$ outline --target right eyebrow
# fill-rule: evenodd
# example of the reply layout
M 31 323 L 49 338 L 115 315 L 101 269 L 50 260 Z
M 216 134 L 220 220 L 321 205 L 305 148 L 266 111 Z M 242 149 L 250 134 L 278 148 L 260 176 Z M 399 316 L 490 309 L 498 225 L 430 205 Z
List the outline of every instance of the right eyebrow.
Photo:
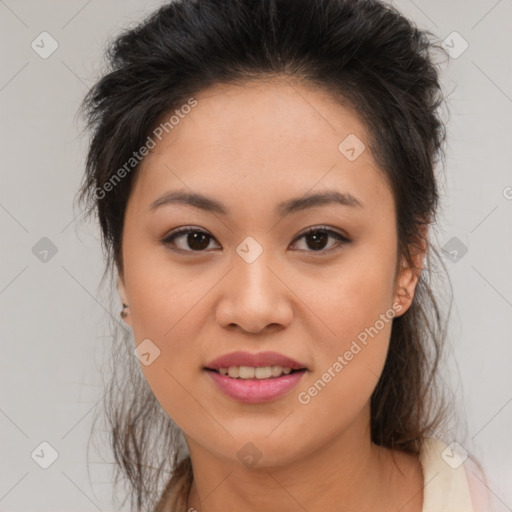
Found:
M 224 215 L 228 215 L 228 210 L 222 203 L 201 194 L 183 191 L 169 191 L 151 203 L 149 210 L 152 211 L 162 206 L 169 204 L 182 204 L 187 205 L 207 211 Z

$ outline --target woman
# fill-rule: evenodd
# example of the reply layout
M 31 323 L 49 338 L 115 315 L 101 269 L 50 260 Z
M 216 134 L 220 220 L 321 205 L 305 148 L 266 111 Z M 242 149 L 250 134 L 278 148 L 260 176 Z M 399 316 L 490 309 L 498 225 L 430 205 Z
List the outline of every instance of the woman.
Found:
M 86 97 L 85 107 L 92 134 L 81 198 L 99 217 L 110 270 L 118 282 L 127 334 L 115 352 L 129 354 L 114 377 L 107 405 L 115 457 L 132 486 L 133 510 L 180 511 L 374 510 L 403 512 L 477 510 L 476 465 L 447 431 L 445 444 L 437 433 L 448 417 L 436 380 L 443 344 L 443 309 L 436 301 L 429 282 L 431 256 L 437 253 L 428 240 L 440 199 L 434 168 L 441 158 L 445 132 L 438 112 L 443 100 L 432 53 L 438 46 L 393 8 L 377 1 L 333 0 L 181 1 L 164 5 L 148 19 L 116 39 L 109 52 L 110 68 Z

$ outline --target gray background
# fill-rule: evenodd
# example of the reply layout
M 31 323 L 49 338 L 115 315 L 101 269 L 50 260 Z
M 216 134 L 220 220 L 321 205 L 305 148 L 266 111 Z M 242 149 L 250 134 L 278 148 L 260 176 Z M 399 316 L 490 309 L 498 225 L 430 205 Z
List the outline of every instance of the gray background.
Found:
M 103 67 L 102 55 L 105 45 L 121 28 L 134 24 L 161 2 L 78 0 L 68 1 L 0 0 L 0 90 L 1 168 L 0 213 L 2 260 L 0 273 L 1 341 L 2 345 L 0 410 L 1 446 L 0 511 L 111 511 L 110 454 L 103 448 L 103 459 L 93 450 L 87 468 L 86 448 L 95 404 L 104 393 L 98 368 L 111 347 L 105 311 L 112 306 L 98 293 L 103 266 L 97 225 L 81 223 L 72 202 L 81 178 L 86 144 L 75 116 L 80 101 Z M 443 78 L 450 110 L 444 203 L 438 235 L 439 246 L 444 246 L 455 236 L 468 250 L 457 262 L 446 259 L 454 291 L 454 309 L 450 326 L 452 353 L 444 378 L 455 386 L 458 396 L 455 407 L 466 412 L 467 433 L 453 439 L 482 461 L 498 511 L 512 510 L 512 335 L 512 228 L 512 151 L 511 0 L 449 1 L 402 0 L 393 3 L 422 28 L 428 28 L 443 40 L 456 30 L 469 44 L 467 50 L 446 65 Z M 45 30 L 58 42 L 58 49 L 45 60 L 30 45 Z M 52 445 L 59 456 L 48 469 L 43 469 L 34 461 L 48 459 L 50 450 L 38 447 L 44 440 Z M 50 239 L 58 251 L 41 262 L 41 238 Z M 120 304 L 114 303 L 111 311 L 117 317 Z M 454 50 L 462 48 L 456 40 Z

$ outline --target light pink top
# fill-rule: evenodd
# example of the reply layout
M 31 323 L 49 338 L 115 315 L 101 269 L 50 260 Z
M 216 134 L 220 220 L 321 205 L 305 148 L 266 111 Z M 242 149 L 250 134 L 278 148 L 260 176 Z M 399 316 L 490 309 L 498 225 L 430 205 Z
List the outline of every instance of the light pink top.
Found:
M 490 498 L 489 491 L 483 473 L 475 461 L 468 457 L 463 448 L 455 443 L 448 445 L 441 441 L 432 437 L 427 437 L 424 442 L 420 454 L 420 459 L 424 475 L 424 500 L 422 512 L 491 512 Z

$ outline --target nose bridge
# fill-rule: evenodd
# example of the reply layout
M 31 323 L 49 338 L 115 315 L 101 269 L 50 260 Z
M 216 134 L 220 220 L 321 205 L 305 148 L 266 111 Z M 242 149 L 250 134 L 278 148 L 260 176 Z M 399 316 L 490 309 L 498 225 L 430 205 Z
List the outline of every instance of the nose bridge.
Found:
M 273 297 L 276 292 L 274 283 L 275 277 L 270 270 L 272 266 L 272 251 L 268 249 L 264 250 L 262 245 L 253 237 L 247 237 L 236 249 L 236 257 L 234 258 L 235 274 L 240 301 L 248 302 L 254 301 L 256 305 L 264 300 L 270 306 L 273 301 Z M 258 307 L 263 307 L 260 303 Z
M 233 268 L 228 282 L 222 293 L 222 301 L 218 313 L 218 321 L 224 325 L 236 324 L 247 331 L 256 332 L 271 324 L 287 324 L 291 317 L 291 306 L 287 299 L 286 287 L 275 275 L 276 260 L 272 255 L 272 251 L 266 250 L 252 237 L 247 237 L 236 249 L 236 254 L 233 255 Z

